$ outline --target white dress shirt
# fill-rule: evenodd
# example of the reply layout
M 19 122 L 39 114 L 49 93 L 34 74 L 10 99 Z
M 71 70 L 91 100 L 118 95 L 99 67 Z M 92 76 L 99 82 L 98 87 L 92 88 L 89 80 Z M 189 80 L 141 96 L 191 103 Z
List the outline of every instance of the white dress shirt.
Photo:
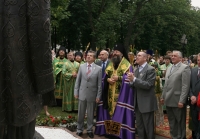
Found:
M 102 61 L 102 63 L 101 67 L 103 67 L 103 62 L 105 64 L 105 68 L 106 67 L 108 60 L 104 61 Z
M 88 62 L 87 65 L 87 71 L 88 73 L 89 68 L 91 72 L 92 70 L 92 69 L 94 62 L 90 64 Z M 88 66 L 88 65 L 90 65 L 90 69 Z
M 139 70 L 140 73 L 146 65 L 148 63 L 146 62 L 140 66 L 138 66 Z M 135 82 L 136 78 L 135 76 L 133 80 L 133 81 L 130 82 L 130 84 L 133 84 Z

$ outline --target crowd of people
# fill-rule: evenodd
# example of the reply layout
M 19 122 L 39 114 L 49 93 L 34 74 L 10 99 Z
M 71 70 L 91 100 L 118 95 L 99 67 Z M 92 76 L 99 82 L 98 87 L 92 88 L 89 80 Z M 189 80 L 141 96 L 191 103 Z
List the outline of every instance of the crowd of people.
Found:
M 77 135 L 82 136 L 84 128 L 84 118 L 87 114 L 87 132 L 89 137 L 93 138 L 95 134 L 107 137 L 108 138 L 134 139 L 136 130 L 138 135 L 139 139 L 155 139 L 155 126 L 161 126 L 164 122 L 164 114 L 166 113 L 169 121 L 170 129 L 170 134 L 173 139 L 186 139 L 186 115 L 187 105 L 190 105 L 190 127 L 192 131 L 194 139 L 199 139 L 200 134 L 198 121 L 200 116 L 199 109 L 200 100 L 198 100 L 198 93 L 200 89 L 199 85 L 200 81 L 200 54 L 192 56 L 189 58 L 183 58 L 181 51 L 167 51 L 165 56 L 153 55 L 152 51 L 139 51 L 135 57 L 133 52 L 126 53 L 124 46 L 118 43 L 111 52 L 107 49 L 96 52 L 92 51 L 87 51 L 86 53 L 76 52 L 72 52 L 66 53 L 65 47 L 60 47 L 56 55 L 52 51 L 53 68 L 54 72 L 55 94 L 57 105 L 62 107 L 62 111 L 78 111 L 77 131 Z M 96 115 L 96 123 L 94 133 L 92 129 L 93 126 L 94 114 Z

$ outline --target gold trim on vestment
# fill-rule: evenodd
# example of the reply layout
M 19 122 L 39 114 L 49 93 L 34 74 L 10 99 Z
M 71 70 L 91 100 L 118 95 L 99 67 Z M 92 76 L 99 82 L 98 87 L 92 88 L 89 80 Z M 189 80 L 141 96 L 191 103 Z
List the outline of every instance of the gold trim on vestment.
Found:
M 117 122 L 110 120 L 105 120 L 104 122 L 107 135 L 108 134 L 112 134 L 113 135 L 120 136 L 120 134 L 121 124 Z

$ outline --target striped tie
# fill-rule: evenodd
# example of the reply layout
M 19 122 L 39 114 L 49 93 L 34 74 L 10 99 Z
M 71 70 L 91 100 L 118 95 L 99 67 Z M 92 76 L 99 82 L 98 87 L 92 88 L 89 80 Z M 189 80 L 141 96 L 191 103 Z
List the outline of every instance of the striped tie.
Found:
M 90 73 L 91 71 L 91 65 L 89 63 L 88 68 L 86 75 L 87 73 L 87 77 Z

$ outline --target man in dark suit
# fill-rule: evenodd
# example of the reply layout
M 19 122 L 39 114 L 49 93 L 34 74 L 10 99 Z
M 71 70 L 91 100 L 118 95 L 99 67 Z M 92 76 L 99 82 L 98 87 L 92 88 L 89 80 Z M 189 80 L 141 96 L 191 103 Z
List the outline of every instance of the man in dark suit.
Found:
M 98 65 L 94 64 L 95 58 L 95 52 L 93 51 L 89 51 L 87 54 L 86 61 L 87 59 L 87 63 L 81 64 L 79 69 L 75 85 L 74 90 L 74 94 L 75 98 L 79 99 L 78 106 L 78 120 L 77 131 L 77 135 L 81 136 L 83 131 L 84 125 L 84 119 L 86 110 L 87 108 L 87 132 L 89 137 L 92 138 L 94 137 L 93 130 L 92 132 L 94 114 L 95 102 L 98 103 L 99 103 L 101 96 L 102 88 L 101 84 L 102 80 L 102 69 Z
M 109 53 L 105 50 L 104 50 L 100 51 L 99 57 L 101 59 L 99 60 L 94 64 L 96 64 L 102 67 L 102 83 L 105 77 L 105 70 L 108 65 L 110 61 L 108 58 L 109 57 Z M 103 91 L 104 91 L 102 88 L 102 98 L 104 96 Z M 97 105 L 101 106 L 101 103 L 103 103 L 101 100 L 100 103 Z M 103 88 L 103 85 L 102 86 Z M 96 114 L 96 111 L 95 112 Z
M 197 108 L 197 98 L 200 91 L 200 52 L 197 56 L 197 61 L 198 67 L 193 68 L 191 71 L 190 89 L 190 98 L 191 102 L 190 107 L 190 112 L 192 117 L 192 121 L 193 129 L 192 129 L 194 134 L 193 135 L 193 139 L 199 139 L 200 137 L 200 133 L 198 129 L 200 126 L 198 119 L 198 116 L 200 109 L 198 106 Z
M 175 139 L 186 139 L 186 102 L 188 95 L 190 84 L 190 76 L 191 72 L 189 66 L 182 63 L 182 53 L 179 51 L 173 51 L 172 56 L 172 61 L 173 65 L 167 69 L 165 79 L 165 85 L 164 85 L 162 94 L 161 98 L 161 102 L 165 104 L 166 106 L 167 114 L 169 122 L 170 128 L 170 133 L 172 138 Z
M 128 73 L 128 78 L 130 82 L 131 86 L 133 86 L 135 90 L 134 99 L 134 103 L 136 118 L 137 129 L 138 133 L 139 139 L 155 139 L 154 130 L 154 111 L 158 109 L 155 94 L 155 85 L 156 73 L 154 68 L 147 63 L 147 54 L 144 52 L 139 52 L 136 57 L 136 61 L 139 66 L 136 70 L 135 73 Z
M 99 55 L 100 55 L 100 60 L 96 62 L 96 64 L 102 67 L 102 77 L 104 75 L 106 67 L 107 67 L 110 61 L 108 58 L 109 57 L 109 53 L 105 50 L 102 50 Z

